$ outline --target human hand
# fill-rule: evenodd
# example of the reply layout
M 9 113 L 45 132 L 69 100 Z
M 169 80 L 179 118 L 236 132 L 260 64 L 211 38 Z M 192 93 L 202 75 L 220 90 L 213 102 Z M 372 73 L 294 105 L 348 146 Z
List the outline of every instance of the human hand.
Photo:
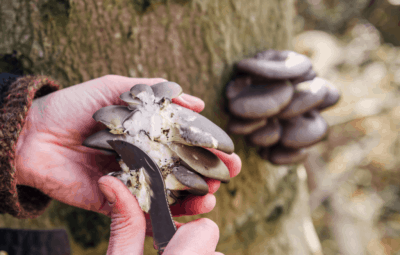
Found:
M 111 228 L 109 244 L 107 253 L 108 255 L 117 254 L 143 254 L 146 229 L 146 221 L 143 212 L 139 206 L 138 202 L 122 182 L 116 178 L 109 176 L 102 176 L 98 182 L 100 190 L 103 192 L 111 207 Z M 184 224 L 177 224 L 177 231 L 167 246 L 163 254 L 164 255 L 174 254 L 175 255 L 183 254 L 188 255 L 194 254 L 199 255 L 204 254 L 222 254 L 215 251 L 219 237 L 219 230 L 217 225 L 209 219 L 203 218 Z
M 67 204 L 109 215 L 111 210 L 97 184 L 100 177 L 109 172 L 121 170 L 114 156 L 107 156 L 96 150 L 82 146 L 82 142 L 90 135 L 104 129 L 104 125 L 93 120 L 92 116 L 98 109 L 110 105 L 128 105 L 118 98 L 124 92 L 129 91 L 132 86 L 139 83 L 150 85 L 165 81 L 161 79 L 145 79 L 131 78 L 114 75 L 109 75 L 58 91 L 37 99 L 33 103 L 28 113 L 25 124 L 20 134 L 16 147 L 16 176 L 18 184 L 34 187 L 55 199 Z M 170 207 L 174 216 L 191 215 L 210 212 L 214 207 L 216 202 L 213 194 L 219 189 L 220 182 L 216 180 L 206 179 L 209 186 L 209 194 L 202 196 L 190 196 L 180 204 Z M 216 150 L 212 150 L 227 166 L 232 178 L 240 172 L 241 162 L 236 154 L 229 155 Z M 175 103 L 198 112 L 204 109 L 204 102 L 198 98 L 184 94 L 172 100 Z

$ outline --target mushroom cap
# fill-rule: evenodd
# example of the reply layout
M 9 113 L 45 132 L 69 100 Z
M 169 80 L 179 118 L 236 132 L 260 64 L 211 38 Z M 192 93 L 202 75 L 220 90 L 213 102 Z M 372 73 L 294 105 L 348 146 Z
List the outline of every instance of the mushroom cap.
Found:
M 168 144 L 169 148 L 173 151 L 191 168 L 196 172 L 204 176 L 224 182 L 228 182 L 230 179 L 230 174 L 228 169 L 224 163 L 213 153 L 205 148 L 194 146 L 189 146 L 181 144 L 173 143 Z
M 299 83 L 295 87 L 293 97 L 291 101 L 288 106 L 281 111 L 277 116 L 278 118 L 283 119 L 288 119 L 302 114 L 320 105 L 323 101 L 328 92 L 328 88 L 325 86 L 326 82 L 324 79 L 316 78 L 311 81 L 307 81 Z
M 209 188 L 205 180 L 199 175 L 194 172 L 189 170 L 183 166 L 179 166 L 174 168 L 173 168 L 172 172 L 166 177 L 165 181 L 167 189 L 174 190 L 187 190 L 193 194 L 202 196 L 208 194 Z M 175 180 L 181 184 L 179 185 L 171 185 Z M 186 188 L 180 188 L 180 186 L 184 186 Z M 173 187 L 177 186 L 177 188 Z
M 148 85 L 144 84 L 136 84 L 130 89 L 130 93 L 133 98 L 134 98 L 139 94 L 142 92 L 146 92 L 150 95 L 154 95 L 152 88 Z
M 130 105 L 138 105 L 142 104 L 142 101 L 136 98 L 133 98 L 130 92 L 130 91 L 126 92 L 125 92 L 120 95 L 120 99 L 125 102 L 129 104 Z
M 264 119 L 245 120 L 243 119 L 232 118 L 229 120 L 228 127 L 228 132 L 232 133 L 233 134 L 243 135 L 247 135 L 264 126 L 267 124 L 268 120 L 264 118 Z
M 95 112 L 92 117 L 95 121 L 100 122 L 106 125 L 108 128 L 113 129 L 123 129 L 122 124 L 125 120 L 131 113 L 131 112 L 126 106 L 118 105 L 111 105 L 102 108 Z
M 307 113 L 303 115 L 281 122 L 282 126 L 282 134 L 280 142 L 283 146 L 296 149 L 310 146 L 322 140 L 327 133 L 328 129 L 328 125 L 324 119 L 319 115 L 318 111 L 314 109 Z
M 340 99 L 341 95 L 340 91 L 331 83 L 327 81 L 326 85 L 328 89 L 328 93 L 323 100 L 323 102 L 316 108 L 321 111 L 336 104 Z
M 243 118 L 253 119 L 266 118 L 275 115 L 279 112 L 290 103 L 294 90 L 292 85 L 286 80 L 279 83 L 272 84 L 265 86 L 250 86 L 245 88 L 240 95 L 233 100 L 229 102 L 229 108 L 232 113 L 237 116 Z
M 309 58 L 301 54 L 296 53 L 291 51 L 278 51 L 270 50 L 265 52 L 257 54 L 255 58 L 245 59 L 240 61 L 237 65 L 237 69 L 241 71 L 271 79 L 292 79 L 301 76 L 307 72 L 313 66 Z
M 171 107 L 175 108 L 175 113 L 176 111 L 179 118 L 177 122 L 180 134 L 182 136 L 183 140 L 177 142 L 183 143 L 188 145 L 206 147 L 211 148 L 215 148 L 226 153 L 231 154 L 234 150 L 234 146 L 233 142 L 226 132 L 214 123 L 205 117 L 193 111 L 175 104 L 171 104 Z
M 183 91 L 180 85 L 174 82 L 162 82 L 152 85 L 151 88 L 154 92 L 154 96 L 159 98 L 166 97 L 171 99 L 179 96 Z
M 259 52 L 254 56 L 255 59 L 273 61 L 284 61 L 287 59 L 288 55 L 291 51 L 282 51 L 271 49 L 265 51 Z
M 266 159 L 272 163 L 278 165 L 290 164 L 299 163 L 303 161 L 308 155 L 307 149 L 303 148 L 298 149 L 288 148 L 285 147 L 279 144 L 269 148 L 269 152 L 267 158 L 264 159 Z M 260 151 L 260 155 L 265 155 L 265 153 L 261 152 Z
M 231 100 L 238 96 L 244 88 L 245 88 L 251 85 L 251 77 L 249 76 L 241 76 L 243 77 L 238 77 L 235 79 L 230 81 L 226 87 L 226 95 L 229 100 Z
M 249 137 L 250 140 L 254 145 L 261 146 L 265 147 L 270 146 L 278 142 L 281 136 L 281 129 L 282 129 L 277 118 L 273 118 L 273 119 L 269 121 L 267 125 L 259 129 L 252 133 Z
M 110 133 L 111 130 L 107 128 L 107 129 L 102 130 L 93 134 L 87 138 L 86 138 L 82 144 L 83 145 L 87 147 L 102 150 L 104 150 L 116 153 L 112 147 L 107 143 L 107 140 L 112 140 L 116 139 L 121 140 L 125 140 L 125 135 L 121 135 L 115 134 Z
M 312 80 L 315 78 L 316 78 L 317 75 L 313 69 L 314 68 L 310 68 L 308 72 L 301 76 L 297 78 L 291 80 L 291 82 L 294 86 L 302 82 Z

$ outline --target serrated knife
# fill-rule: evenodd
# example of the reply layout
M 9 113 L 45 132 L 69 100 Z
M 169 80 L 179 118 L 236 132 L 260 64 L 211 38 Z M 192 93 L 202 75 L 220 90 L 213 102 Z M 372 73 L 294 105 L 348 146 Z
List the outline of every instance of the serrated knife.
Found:
M 133 144 L 119 140 L 107 140 L 111 147 L 118 153 L 129 169 L 139 169 L 143 167 L 147 176 L 146 177 L 146 183 L 147 181 L 152 192 L 150 200 L 150 206 L 149 213 L 151 221 L 153 233 L 153 239 L 158 250 L 158 254 L 162 254 L 169 242 L 172 238 L 176 231 L 176 227 L 172 218 L 167 200 L 165 187 L 161 172 L 157 165 L 148 154 Z

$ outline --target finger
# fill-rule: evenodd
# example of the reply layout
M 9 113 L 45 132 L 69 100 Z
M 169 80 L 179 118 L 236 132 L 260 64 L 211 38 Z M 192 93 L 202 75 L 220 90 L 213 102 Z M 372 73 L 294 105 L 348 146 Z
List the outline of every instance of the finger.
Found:
M 172 98 L 172 102 L 181 106 L 192 110 L 196 112 L 200 112 L 204 109 L 205 105 L 204 101 L 199 98 L 183 93 L 180 96 L 173 99 Z
M 229 170 L 230 174 L 231 179 L 232 178 L 236 176 L 240 173 L 241 169 L 242 163 L 239 156 L 235 153 L 230 154 L 230 155 L 216 149 L 208 148 L 206 148 L 212 152 L 222 160 Z
M 203 218 L 185 224 L 179 228 L 169 243 L 164 252 L 164 255 L 172 254 L 177 255 L 183 254 L 187 255 L 194 254 L 198 255 L 203 254 L 214 254 L 219 238 L 219 231 L 218 227 L 215 222 L 209 219 Z
M 221 181 L 216 180 L 214 179 L 208 178 L 204 178 L 204 179 L 209 187 L 209 192 L 210 194 L 214 194 L 219 188 L 221 184 Z
M 121 181 L 111 176 L 103 176 L 98 180 L 99 187 L 111 205 L 112 208 L 111 213 L 111 229 L 108 249 L 107 254 L 143 254 L 146 226 L 146 222 L 143 211 L 141 209 L 136 199 Z
M 189 195 L 185 200 L 181 201 L 180 201 L 175 205 L 171 206 L 171 213 L 172 213 L 174 217 L 178 217 L 188 215 L 194 215 L 206 213 L 210 212 L 215 206 L 216 204 L 216 200 L 215 196 L 211 194 L 208 194 L 204 196 L 199 196 Z

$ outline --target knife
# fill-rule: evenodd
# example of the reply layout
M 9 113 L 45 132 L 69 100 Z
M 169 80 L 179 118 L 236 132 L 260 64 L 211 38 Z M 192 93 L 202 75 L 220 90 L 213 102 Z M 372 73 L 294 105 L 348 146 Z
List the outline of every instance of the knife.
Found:
M 172 218 L 167 199 L 165 186 L 160 169 L 148 154 L 133 144 L 119 140 L 106 140 L 110 145 L 120 156 L 129 169 L 136 169 L 138 170 L 143 167 L 146 175 L 146 181 L 149 185 L 151 190 L 150 207 L 149 212 L 153 233 L 153 239 L 158 250 L 158 254 L 162 254 L 165 248 L 176 232 L 176 227 Z

